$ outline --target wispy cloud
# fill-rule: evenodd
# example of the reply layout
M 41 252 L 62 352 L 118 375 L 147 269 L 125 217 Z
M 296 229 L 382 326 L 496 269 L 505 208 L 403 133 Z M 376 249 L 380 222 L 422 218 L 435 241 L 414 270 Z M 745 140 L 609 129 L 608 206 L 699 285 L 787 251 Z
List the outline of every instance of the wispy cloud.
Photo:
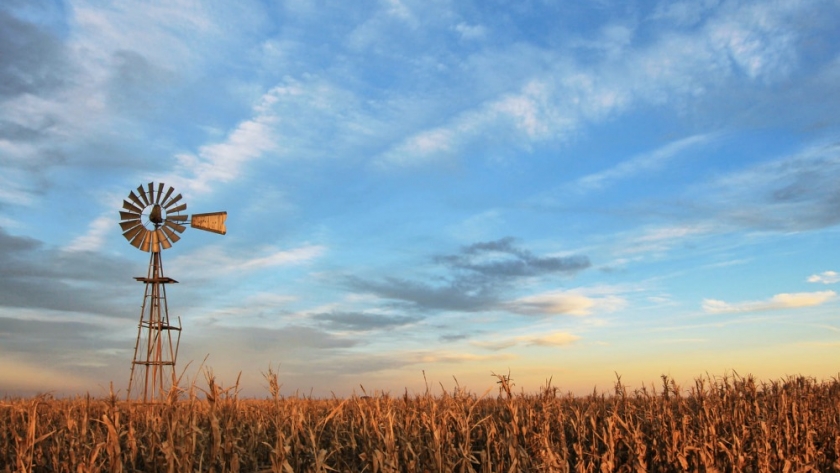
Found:
M 695 211 L 734 226 L 785 231 L 816 229 L 834 225 L 840 222 L 840 208 L 837 204 L 840 199 L 840 195 L 835 184 L 840 177 L 840 146 L 835 143 L 810 145 L 799 151 L 768 162 L 764 162 L 723 176 L 710 182 L 696 186 L 688 192 L 686 197 L 695 201 Z
M 202 146 L 196 154 L 180 154 L 176 156 L 180 175 L 189 177 L 180 179 L 176 177 L 168 178 L 168 182 L 174 181 L 180 187 L 193 192 L 207 192 L 214 184 L 228 182 L 237 179 L 244 165 L 248 162 L 261 157 L 267 153 L 276 150 L 278 145 L 274 128 L 279 120 L 271 106 L 283 95 L 297 93 L 294 89 L 286 87 L 277 87 L 265 94 L 254 108 L 254 117 L 239 123 L 223 142 Z
M 681 245 L 685 245 L 694 240 L 726 231 L 726 227 L 715 223 L 702 222 L 695 223 L 649 226 L 643 227 L 628 234 L 619 236 L 615 254 L 621 258 L 616 262 L 621 264 L 629 258 L 640 258 L 647 254 L 661 254 L 666 253 Z
M 513 79 L 508 89 L 499 91 L 496 96 L 453 112 L 443 126 L 439 124 L 411 134 L 392 149 L 377 158 L 379 163 L 403 166 L 445 162 L 459 155 L 462 149 L 479 146 L 490 137 L 504 136 L 524 150 L 539 142 L 563 143 L 578 136 L 587 125 L 601 123 L 640 105 L 668 105 L 680 107 L 689 100 L 724 89 L 728 84 L 746 78 L 761 84 L 774 83 L 785 78 L 798 64 L 796 43 L 799 33 L 790 24 L 804 10 L 799 6 L 782 7 L 777 4 L 743 5 L 730 4 L 713 12 L 695 8 L 660 8 L 652 17 L 673 22 L 697 21 L 700 26 L 678 32 L 664 23 L 644 48 L 629 48 L 635 30 L 625 25 L 613 25 L 603 28 L 596 40 L 575 42 L 575 49 L 528 51 L 538 57 L 546 57 L 545 66 L 524 76 L 517 70 L 500 72 Z M 650 171 L 686 149 L 712 139 L 713 135 L 699 134 L 668 145 L 649 155 L 639 157 L 581 182 L 583 188 L 596 188 L 622 175 Z M 476 75 L 488 75 L 489 70 L 475 70 Z
M 702 307 L 705 312 L 713 314 L 740 313 L 774 310 L 809 307 L 821 305 L 835 299 L 836 295 L 835 291 L 820 291 L 818 292 L 790 293 L 784 293 L 778 294 L 767 300 L 759 301 L 751 301 L 731 303 L 720 300 L 710 299 L 704 299 Z
M 615 295 L 608 295 L 597 297 L 592 297 L 573 290 L 559 290 L 546 292 L 520 298 L 504 303 L 504 307 L 509 311 L 525 315 L 534 315 L 545 316 L 564 315 L 580 317 L 590 315 L 596 311 L 611 312 L 618 310 L 626 305 L 626 299 Z
M 187 277 L 205 278 L 224 275 L 249 273 L 275 267 L 302 264 L 313 260 L 323 255 L 327 248 L 320 245 L 306 245 L 291 249 L 278 249 L 274 247 L 263 247 L 246 256 L 233 256 L 224 247 L 213 245 L 208 245 L 189 255 L 178 255 L 170 264 L 178 274 L 183 274 Z
M 580 339 L 580 337 L 566 332 L 555 332 L 544 336 L 532 337 L 522 339 L 522 341 L 528 345 L 545 346 L 563 346 L 571 344 Z
M 115 218 L 112 211 L 97 218 L 89 225 L 88 232 L 84 235 L 80 236 L 71 241 L 64 249 L 66 251 L 95 251 L 101 248 L 107 236 L 116 233 L 115 228 Z
M 123 317 L 126 313 L 119 300 L 119 290 L 130 284 L 130 279 L 125 276 L 124 261 L 94 252 L 61 251 L 50 247 L 38 240 L 28 237 L 12 235 L 0 227 L 0 265 L 3 269 L 0 273 L 0 307 L 35 308 Z M 105 292 L 99 288 L 98 284 L 107 285 L 111 289 Z
M 347 284 L 356 291 L 373 293 L 382 298 L 402 301 L 417 309 L 441 309 L 468 312 L 508 307 L 507 303 L 499 306 L 502 295 L 518 281 L 527 278 L 555 275 L 573 275 L 590 267 L 589 259 L 584 255 L 562 256 L 539 256 L 517 246 L 511 237 L 496 240 L 476 243 L 462 247 L 458 253 L 434 256 L 432 260 L 446 276 L 435 275 L 430 282 L 394 277 L 372 280 L 351 277 L 347 279 Z
M 697 134 L 669 143 L 651 152 L 638 155 L 611 168 L 597 173 L 585 176 L 577 180 L 574 184 L 577 189 L 582 192 L 597 190 L 609 185 L 614 182 L 632 177 L 636 175 L 649 173 L 657 170 L 688 149 L 706 144 L 715 138 L 713 134 Z
M 480 25 L 472 25 L 465 22 L 459 22 L 454 28 L 455 31 L 459 33 L 462 39 L 467 40 L 479 40 L 484 38 L 487 34 L 487 30 L 484 26 Z
M 327 328 L 335 330 L 366 331 L 388 329 L 413 324 L 423 320 L 424 317 L 418 316 L 396 316 L 387 314 L 375 313 L 353 312 L 329 312 L 325 313 L 312 314 L 311 319 L 320 322 Z
M 530 335 L 490 340 L 479 340 L 471 341 L 470 344 L 477 347 L 489 350 L 498 351 L 504 350 L 518 345 L 550 347 L 565 346 L 570 345 L 578 341 L 582 337 L 566 332 L 557 331 L 539 335 Z
M 823 273 L 817 274 L 812 275 L 807 278 L 807 281 L 813 283 L 832 284 L 840 282 L 840 274 L 834 271 L 824 271 Z

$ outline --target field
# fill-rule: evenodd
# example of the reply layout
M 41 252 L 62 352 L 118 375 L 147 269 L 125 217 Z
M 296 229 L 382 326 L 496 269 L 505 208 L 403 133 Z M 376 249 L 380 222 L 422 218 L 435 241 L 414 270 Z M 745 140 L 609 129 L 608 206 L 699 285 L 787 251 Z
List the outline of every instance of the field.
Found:
M 0 400 L 0 471 L 67 472 L 102 471 L 119 472 L 142 471 L 390 472 L 497 471 L 605 472 L 720 471 L 767 472 L 840 471 L 840 382 L 797 377 L 765 382 L 737 375 L 697 378 L 692 386 L 679 386 L 664 376 L 658 386 L 629 392 L 618 379 L 612 392 L 578 396 L 561 393 L 548 381 L 539 393 L 517 393 L 510 376 L 498 375 L 498 390 L 477 395 L 459 388 L 434 394 L 430 388 L 425 394 L 321 399 L 281 396 L 276 374 L 268 370 L 269 392 L 266 399 L 239 399 L 235 387 L 223 391 L 208 373 L 206 390 L 193 386 L 173 394 L 168 401 L 145 405 L 116 398 L 53 399 L 49 397 Z

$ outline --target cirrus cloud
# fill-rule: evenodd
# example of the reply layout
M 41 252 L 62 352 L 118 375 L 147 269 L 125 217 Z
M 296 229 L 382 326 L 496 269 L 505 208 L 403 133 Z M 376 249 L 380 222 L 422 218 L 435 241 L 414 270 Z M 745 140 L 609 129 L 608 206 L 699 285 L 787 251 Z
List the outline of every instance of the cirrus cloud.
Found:
M 832 284 L 840 282 L 840 274 L 834 271 L 824 271 L 823 273 L 811 275 L 806 281 L 813 283 Z
M 796 308 L 809 307 L 821 305 L 834 299 L 837 294 L 833 291 L 819 291 L 817 292 L 789 293 L 780 293 L 767 300 L 759 301 L 748 301 L 736 303 L 731 303 L 720 300 L 710 299 L 704 299 L 703 304 L 704 311 L 712 314 L 739 313 Z
M 479 340 L 470 342 L 471 345 L 481 348 L 494 351 L 499 351 L 519 345 L 531 346 L 550 347 L 564 346 L 572 344 L 578 341 L 581 337 L 567 332 L 557 331 L 548 334 L 537 336 L 529 335 L 510 338 L 483 341 Z
M 626 301 L 621 297 L 613 295 L 607 295 L 600 297 L 591 297 L 576 291 L 564 291 L 560 290 L 541 293 L 516 299 L 505 304 L 506 309 L 519 314 L 543 316 L 564 315 L 580 317 L 590 315 L 595 311 L 602 311 L 611 312 L 619 309 L 625 305 Z

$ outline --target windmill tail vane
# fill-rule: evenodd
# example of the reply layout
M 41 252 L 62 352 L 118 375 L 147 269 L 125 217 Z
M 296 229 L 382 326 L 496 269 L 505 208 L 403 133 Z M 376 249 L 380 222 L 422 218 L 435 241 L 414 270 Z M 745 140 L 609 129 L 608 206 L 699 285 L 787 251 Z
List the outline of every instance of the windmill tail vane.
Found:
M 181 327 L 179 317 L 176 324 L 170 322 L 166 297 L 166 285 L 179 282 L 164 275 L 161 251 L 169 248 L 180 239 L 188 223 L 192 228 L 224 235 L 226 231 L 225 223 L 227 215 L 226 211 L 188 215 L 183 213 L 187 208 L 180 193 L 173 196 L 175 189 L 171 186 L 164 192 L 165 184 L 150 182 L 147 186 L 141 185 L 130 192 L 120 211 L 120 226 L 126 239 L 133 246 L 145 252 L 151 253 L 147 276 L 133 278 L 145 284 L 145 290 L 130 376 L 127 397 L 131 399 L 135 378 L 135 368 L 139 367 L 143 378 L 142 401 L 165 400 L 168 388 L 176 384 L 175 365 L 180 341 Z M 140 397 L 138 380 L 138 397 Z

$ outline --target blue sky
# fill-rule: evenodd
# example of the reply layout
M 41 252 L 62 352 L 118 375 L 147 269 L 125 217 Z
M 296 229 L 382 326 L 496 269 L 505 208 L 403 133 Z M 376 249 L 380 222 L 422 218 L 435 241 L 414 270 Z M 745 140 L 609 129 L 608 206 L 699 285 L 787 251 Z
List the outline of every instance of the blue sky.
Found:
M 289 1 L 35 2 L 12 0 L 0 5 L 0 299 L 0 393 L 99 393 L 112 381 L 118 390 L 126 386 L 144 287 L 132 279 L 145 273 L 149 258 L 122 238 L 117 213 L 129 191 L 146 182 L 164 182 L 183 194 L 191 212 L 228 211 L 227 236 L 189 229 L 163 257 L 167 275 L 181 282 L 167 290 L 170 313 L 184 324 L 179 363 L 192 378 L 203 359 L 227 385 L 241 372 L 244 394 L 266 395 L 261 372 L 278 370 L 285 391 L 344 395 L 361 388 L 398 392 L 423 389 L 423 371 L 431 382 L 483 391 L 494 384 L 491 372 L 510 373 L 518 387 L 534 391 L 550 377 L 561 389 L 581 393 L 610 388 L 617 372 L 628 385 L 656 382 L 662 373 L 686 382 L 697 376 L 735 371 L 770 379 L 798 373 L 823 379 L 838 374 L 838 228 L 840 220 L 840 5 L 833 1 L 597 2 L 396 0 L 344 2 Z

